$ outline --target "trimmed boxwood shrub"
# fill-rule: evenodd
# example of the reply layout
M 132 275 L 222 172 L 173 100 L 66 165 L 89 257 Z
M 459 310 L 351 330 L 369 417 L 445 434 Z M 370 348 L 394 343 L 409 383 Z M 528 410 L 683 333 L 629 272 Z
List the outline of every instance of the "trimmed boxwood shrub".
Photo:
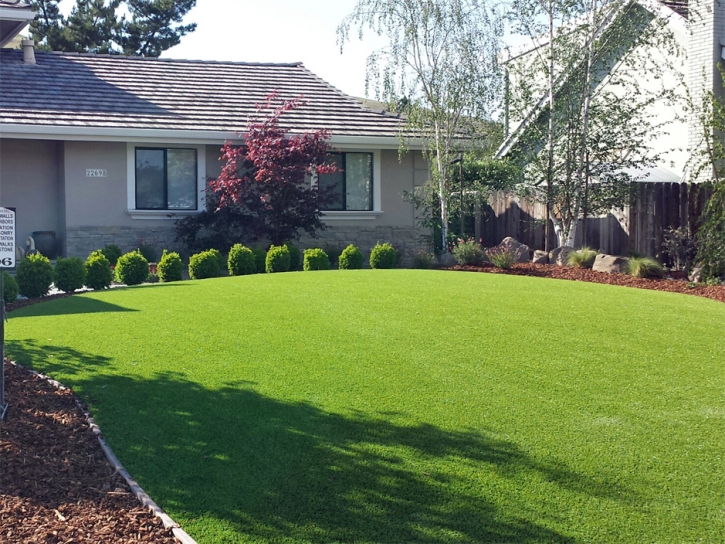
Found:
M 54 275 L 54 283 L 57 288 L 65 292 L 72 292 L 85 286 L 85 275 L 84 262 L 79 257 L 71 257 L 69 258 L 58 258 L 55 266 Z
M 170 282 L 182 280 L 183 268 L 182 260 L 179 254 L 175 252 L 168 252 L 164 250 L 160 261 L 157 266 L 156 271 L 158 278 L 161 282 Z
M 290 254 L 290 266 L 289 270 L 292 271 L 299 270 L 301 263 L 301 258 L 302 254 L 299 247 L 295 246 L 290 242 L 286 242 L 284 245 L 288 250 Z
M 388 243 L 381 244 L 378 242 L 371 252 L 370 259 L 370 266 L 374 269 L 391 269 L 396 266 L 398 258 L 397 250 L 392 245 Z
M 338 259 L 338 266 L 340 270 L 347 269 L 361 269 L 363 265 L 364 259 L 362 252 L 354 244 L 350 244 L 343 250 Z
M 226 270 L 227 266 L 227 261 L 218 249 L 209 249 L 208 251 L 214 254 L 216 257 L 218 261 L 219 265 L 219 271 L 217 274 L 217 276 L 221 274 L 222 271 Z
M 252 248 L 255 257 L 256 271 L 258 273 L 266 273 L 266 261 L 267 251 L 262 248 Z
M 323 270 L 328 270 L 330 267 L 329 257 L 324 250 L 317 248 L 313 248 L 304 250 L 303 265 L 304 271 Z
M 272 245 L 267 253 L 266 260 L 266 264 L 265 268 L 267 273 L 288 272 L 290 267 L 290 253 L 286 246 L 276 246 Z
M 123 254 L 121 250 L 118 246 L 114 244 L 110 244 L 105 246 L 101 251 L 108 260 L 111 266 L 116 266 L 118 260 Z
M 18 285 L 14 277 L 7 272 L 3 272 L 4 280 L 4 288 L 3 297 L 5 302 L 10 303 L 14 302 L 17 298 L 19 290 Z
M 110 286 L 113 279 L 113 272 L 110 267 L 110 263 L 101 250 L 96 250 L 91 253 L 87 259 L 84 266 L 86 275 L 86 286 L 92 289 L 97 290 L 104 289 Z
M 146 281 L 149 275 L 149 267 L 147 259 L 142 255 L 140 251 L 133 251 L 119 257 L 115 270 L 117 281 L 129 285 L 138 285 Z
M 257 269 L 256 265 L 255 256 L 252 250 L 240 244 L 236 244 L 229 250 L 228 265 L 228 270 L 230 275 L 233 276 L 246 275 L 255 273 Z
M 221 261 L 219 252 L 216 250 L 208 250 L 191 256 L 188 269 L 190 278 L 195 279 L 205 279 L 219 276 L 221 270 L 220 263 Z
M 18 266 L 16 276 L 20 294 L 30 298 L 35 298 L 47 295 L 53 282 L 53 266 L 48 258 L 38 253 L 27 256 L 23 259 Z

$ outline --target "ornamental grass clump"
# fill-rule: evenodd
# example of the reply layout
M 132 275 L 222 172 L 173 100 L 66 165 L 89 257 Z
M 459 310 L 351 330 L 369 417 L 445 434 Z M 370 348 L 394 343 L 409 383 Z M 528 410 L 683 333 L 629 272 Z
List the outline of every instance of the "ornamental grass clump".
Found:
M 156 268 L 156 274 L 161 282 L 165 282 L 165 283 L 182 280 L 183 268 L 183 263 L 180 255 L 176 252 L 168 252 L 164 250 L 161 258 Z
M 125 254 L 119 257 L 115 268 L 115 272 L 117 281 L 129 286 L 142 284 L 149 277 L 149 263 L 145 257 L 137 250 Z
M 433 267 L 435 260 L 435 255 L 431 253 L 422 250 L 413 255 L 411 266 L 415 269 L 429 269 Z
M 111 284 L 113 279 L 113 272 L 110 263 L 101 250 L 97 250 L 90 253 L 84 265 L 86 276 L 86 286 L 92 289 L 97 290 L 108 288 Z
M 364 262 L 364 258 L 362 252 L 354 244 L 350 244 L 340 253 L 338 260 L 338 267 L 340 270 L 361 269 Z
M 326 270 L 330 270 L 330 263 L 329 258 L 325 251 L 319 248 L 304 249 L 303 260 L 303 271 Z
M 391 244 L 387 243 L 381 244 L 378 242 L 371 251 L 370 258 L 370 266 L 374 269 L 391 269 L 395 267 L 398 261 L 398 254 L 396 249 Z
M 204 279 L 218 277 L 221 271 L 221 260 L 219 250 L 212 249 L 192 255 L 189 261 L 188 271 L 190 279 Z
M 49 259 L 39 253 L 28 255 L 23 259 L 18 266 L 16 274 L 20 294 L 30 298 L 35 298 L 47 295 L 49 291 L 54 278 L 53 267 Z
M 625 272 L 635 277 L 642 278 L 660 278 L 664 276 L 664 271 L 662 266 L 656 259 L 649 257 L 630 257 L 625 268 Z
M 576 266 L 580 268 L 592 268 L 597 256 L 598 252 L 595 250 L 585 246 L 578 250 L 570 253 L 567 258 L 567 264 L 571 266 Z
M 257 271 L 257 267 L 253 250 L 241 244 L 236 244 L 229 250 L 228 265 L 228 271 L 230 276 L 236 276 L 253 274 Z
M 479 243 L 476 242 L 473 238 L 469 238 L 466 240 L 459 238 L 457 244 L 453 247 L 452 252 L 457 262 L 462 265 L 471 265 L 476 266 L 481 264 L 484 260 L 484 253 Z
M 497 246 L 487 250 L 486 255 L 491 263 L 497 268 L 506 269 L 511 269 L 516 261 L 516 257 L 512 251 L 507 247 Z
M 79 257 L 71 257 L 69 258 L 58 258 L 54 271 L 54 282 L 56 287 L 61 290 L 69 293 L 82 288 L 85 284 L 86 279 L 85 276 L 84 262 Z
M 19 291 L 18 285 L 14 277 L 7 272 L 3 272 L 4 281 L 3 298 L 6 303 L 10 303 L 14 302 L 17 298 Z
M 265 269 L 267 273 L 272 273 L 285 272 L 289 271 L 290 265 L 290 253 L 286 246 L 276 246 L 272 245 L 268 250 L 266 258 Z

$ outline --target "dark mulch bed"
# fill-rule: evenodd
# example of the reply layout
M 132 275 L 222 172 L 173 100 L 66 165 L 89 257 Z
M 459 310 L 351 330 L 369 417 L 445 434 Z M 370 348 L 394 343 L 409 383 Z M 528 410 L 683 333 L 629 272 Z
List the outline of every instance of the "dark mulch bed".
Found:
M 10 406 L 6 420 L 0 423 L 0 543 L 87 543 L 113 542 L 125 543 L 135 542 L 176 543 L 170 530 L 164 529 L 162 523 L 140 504 L 123 480 L 110 465 L 77 405 L 71 390 L 60 390 L 22 368 L 6 363 L 6 401 Z
M 446 270 L 452 270 L 532 276 L 607 284 L 662 291 L 681 293 L 699 296 L 725 302 L 725 286 L 709 286 L 697 284 L 690 284 L 683 273 L 673 273 L 670 279 L 652 279 L 638 278 L 624 274 L 611 274 L 570 266 L 560 266 L 526 263 L 520 263 L 508 270 L 499 269 L 490 264 L 485 264 L 481 267 L 457 265 Z

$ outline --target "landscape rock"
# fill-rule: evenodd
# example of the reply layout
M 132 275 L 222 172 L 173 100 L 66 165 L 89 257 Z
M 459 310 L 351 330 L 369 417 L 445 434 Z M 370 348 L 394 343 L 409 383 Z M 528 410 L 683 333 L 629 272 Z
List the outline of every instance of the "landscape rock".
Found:
M 532 262 L 536 264 L 549 264 L 549 255 L 547 252 L 540 250 L 536 250 L 534 253 Z
M 550 251 L 548 256 L 549 260 L 549 263 L 558 265 L 559 266 L 563 266 L 568 264 L 568 258 L 569 254 L 576 250 L 569 246 L 560 246 Z
M 530 248 L 526 245 L 519 242 L 511 237 L 506 237 L 500 242 L 499 247 L 504 247 L 514 254 L 517 262 L 521 263 L 530 262 Z
M 442 267 L 451 267 L 457 265 L 457 261 L 452 253 L 447 252 L 440 255 L 439 261 Z
M 598 254 L 595 260 L 592 270 L 598 272 L 604 272 L 612 274 L 623 273 L 627 262 L 626 258 L 604 254 Z

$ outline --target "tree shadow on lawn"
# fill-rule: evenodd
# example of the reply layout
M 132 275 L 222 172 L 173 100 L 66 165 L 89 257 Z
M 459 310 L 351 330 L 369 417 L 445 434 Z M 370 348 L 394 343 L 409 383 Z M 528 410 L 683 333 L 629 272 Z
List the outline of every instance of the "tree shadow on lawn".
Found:
M 249 384 L 210 390 L 168 371 L 146 380 L 98 372 L 78 377 L 75 385 L 91 396 L 105 434 L 117 455 L 150 495 L 194 532 L 196 522 L 209 541 L 271 540 L 402 542 L 575 542 L 572 538 L 544 526 L 515 503 L 504 509 L 479 489 L 470 474 L 488 472 L 504 478 L 514 488 L 546 482 L 583 495 L 625 501 L 633 500 L 630 492 L 618 485 L 577 474 L 558 462 L 544 462 L 527 454 L 512 442 L 496 439 L 479 432 L 446 430 L 429 424 L 399 425 L 364 412 L 345 414 L 329 413 L 305 402 L 285 402 L 259 394 Z M 26 343 L 13 345 L 10 351 L 19 360 L 43 372 L 73 374 L 75 368 L 112 365 L 112 361 L 83 353 Z M 56 352 L 55 362 L 35 357 L 46 352 Z M 221 520 L 218 528 L 204 518 Z M 550 513 L 549 521 L 556 525 L 556 513 Z
M 21 319 L 25 317 L 46 316 L 116 312 L 136 312 L 137 310 L 126 308 L 118 305 L 88 297 L 74 295 L 72 296 L 37 303 L 14 311 L 8 315 L 9 319 Z

